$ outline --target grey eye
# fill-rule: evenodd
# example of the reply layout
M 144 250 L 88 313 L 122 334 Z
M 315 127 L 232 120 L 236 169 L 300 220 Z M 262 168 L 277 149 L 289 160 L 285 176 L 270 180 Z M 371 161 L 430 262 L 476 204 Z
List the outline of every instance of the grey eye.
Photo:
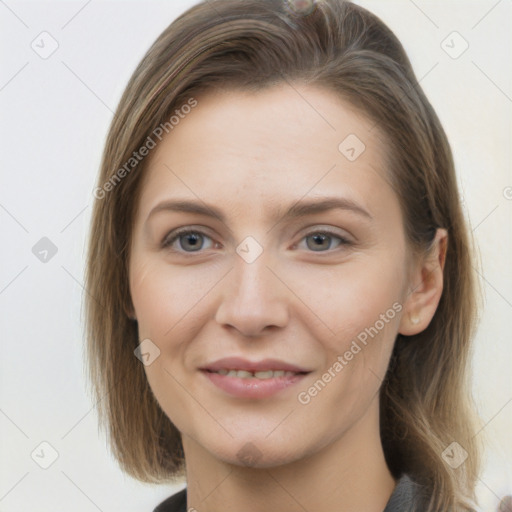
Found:
M 306 245 L 309 250 L 316 252 L 324 252 L 327 250 L 332 249 L 341 245 L 348 245 L 349 241 L 340 236 L 333 234 L 325 232 L 314 232 L 304 237 L 304 240 L 306 240 Z

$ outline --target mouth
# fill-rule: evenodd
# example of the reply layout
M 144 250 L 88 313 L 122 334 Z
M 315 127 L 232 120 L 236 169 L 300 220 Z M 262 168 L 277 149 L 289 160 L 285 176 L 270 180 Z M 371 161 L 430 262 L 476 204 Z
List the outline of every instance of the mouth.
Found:
M 230 377 L 236 377 L 244 379 L 256 379 L 265 380 L 274 378 L 287 377 L 291 377 L 297 375 L 302 375 L 310 372 L 299 372 L 280 370 L 267 370 L 251 372 L 251 371 L 236 369 L 229 369 L 223 368 L 216 371 L 208 370 L 204 370 L 213 373 Z
M 251 362 L 236 358 L 225 358 L 200 369 L 202 374 L 206 376 L 209 382 L 213 383 L 215 387 L 232 396 L 240 398 L 256 398 L 260 399 L 269 397 L 293 386 L 312 371 L 281 361 L 268 359 L 260 362 Z
M 227 375 L 231 372 L 239 372 L 241 378 L 255 376 L 261 378 L 270 378 L 269 372 L 278 373 L 278 376 L 283 376 L 279 372 L 299 374 L 300 373 L 309 373 L 308 369 L 277 359 L 267 359 L 256 362 L 237 357 L 226 357 L 218 360 L 204 366 L 199 369 L 222 374 Z M 234 373 L 228 376 L 236 376 Z

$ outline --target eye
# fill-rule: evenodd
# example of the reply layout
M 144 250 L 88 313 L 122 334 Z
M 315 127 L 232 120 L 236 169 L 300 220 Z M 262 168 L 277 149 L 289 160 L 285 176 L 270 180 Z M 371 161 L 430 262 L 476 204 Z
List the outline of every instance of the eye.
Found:
M 218 245 L 207 235 L 203 231 L 186 228 L 168 234 L 161 243 L 162 248 L 169 249 L 175 252 L 192 253 L 199 252 L 203 249 L 210 249 Z M 314 252 L 327 252 L 340 246 L 348 246 L 352 243 L 346 238 L 329 230 L 324 229 L 311 232 L 302 238 L 300 242 L 292 247 L 304 250 L 303 241 L 305 241 L 306 250 Z
M 346 246 L 352 244 L 349 240 L 340 235 L 328 230 L 320 230 L 311 232 L 304 237 L 301 241 L 305 241 L 307 248 L 314 252 L 327 252 L 331 249 L 341 246 Z M 297 247 L 301 248 L 299 243 Z
M 162 248 L 169 248 L 177 252 L 197 252 L 203 249 L 211 248 L 213 244 L 213 240 L 207 235 L 201 231 L 189 229 L 184 229 L 177 232 L 171 233 L 162 241 Z M 207 239 L 211 242 L 209 246 L 205 247 L 205 242 Z M 176 241 L 178 244 L 179 248 L 173 247 Z

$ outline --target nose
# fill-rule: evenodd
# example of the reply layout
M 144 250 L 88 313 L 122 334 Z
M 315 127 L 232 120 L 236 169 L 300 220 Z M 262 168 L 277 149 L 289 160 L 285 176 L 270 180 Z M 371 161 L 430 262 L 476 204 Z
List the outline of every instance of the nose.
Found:
M 289 291 L 275 270 L 269 268 L 269 261 L 264 252 L 255 261 L 249 263 L 235 253 L 234 268 L 223 281 L 222 295 L 220 304 L 216 312 L 216 321 L 222 326 L 237 330 L 241 334 L 248 337 L 255 337 L 263 335 L 268 331 L 286 326 L 289 320 L 289 313 L 287 295 Z

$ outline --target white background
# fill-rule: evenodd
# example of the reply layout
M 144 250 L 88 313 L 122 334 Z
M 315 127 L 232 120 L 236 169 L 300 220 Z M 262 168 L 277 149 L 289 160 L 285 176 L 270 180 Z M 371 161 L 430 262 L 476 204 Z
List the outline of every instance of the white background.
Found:
M 13 0 L 0 0 L 0 49 L 1 164 L 0 215 L 3 242 L 0 275 L 0 301 L 2 342 L 0 404 L 0 511 L 8 512 L 73 510 L 77 512 L 148 511 L 179 487 L 144 485 L 122 474 L 107 450 L 105 438 L 98 436 L 96 415 L 86 389 L 83 368 L 82 288 L 86 239 L 93 200 L 92 192 L 108 125 L 126 82 L 146 50 L 163 29 L 194 1 L 164 1 L 17 2 Z M 474 353 L 474 391 L 485 427 L 478 435 L 489 443 L 488 462 L 478 487 L 483 511 L 494 511 L 499 497 L 512 492 L 512 389 L 510 321 L 512 317 L 512 283 L 511 64 L 511 33 L 512 9 L 510 0 L 454 1 L 358 1 L 386 21 L 404 44 L 421 85 L 439 115 L 452 145 L 465 207 L 482 259 L 481 277 L 484 307 Z M 40 468 L 30 455 L 44 440 L 58 452 L 58 459 L 47 469 Z M 58 50 L 44 60 L 30 46 L 44 30 L 58 42 Z M 455 60 L 440 45 L 455 30 L 469 43 L 469 48 Z M 45 263 L 36 258 L 31 249 L 45 235 L 57 246 L 58 253 Z M 457 50 L 463 42 L 451 35 L 447 42 Z

